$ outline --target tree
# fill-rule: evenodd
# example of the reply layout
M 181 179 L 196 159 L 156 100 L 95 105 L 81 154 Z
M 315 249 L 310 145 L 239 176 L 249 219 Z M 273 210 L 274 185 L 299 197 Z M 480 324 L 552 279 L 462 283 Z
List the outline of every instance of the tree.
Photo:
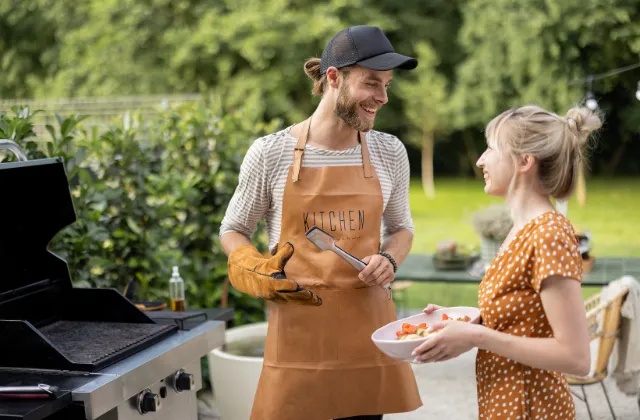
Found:
M 305 59 L 313 55 L 319 56 L 326 42 L 339 30 L 367 15 L 371 24 L 388 25 L 391 20 L 375 9 L 367 8 L 364 0 L 346 3 L 337 0 L 325 3 L 287 0 L 229 0 L 212 3 L 204 0 L 178 2 L 167 0 L 147 0 L 143 2 L 132 0 L 91 1 L 86 11 L 86 23 L 69 29 L 64 37 L 59 71 L 39 93 L 53 96 L 116 95 L 205 92 L 213 88 L 226 90 L 228 102 L 242 104 L 249 98 L 260 98 L 264 103 L 266 116 L 285 117 L 288 121 L 299 120 L 311 109 L 310 83 L 304 74 L 302 66 Z M 359 8 L 366 8 L 368 12 L 360 12 Z
M 436 133 L 444 131 L 448 127 L 447 102 L 447 81 L 436 69 L 439 63 L 437 54 L 430 45 L 425 42 L 419 42 L 416 47 L 417 57 L 420 64 L 420 70 L 416 72 L 414 78 L 404 80 L 399 83 L 399 89 L 405 102 L 406 117 L 416 135 L 408 138 L 409 142 L 417 143 L 422 152 L 422 178 L 423 190 L 428 198 L 435 198 L 435 191 L 433 167 L 434 147 Z
M 50 51 L 55 47 L 56 40 L 55 33 L 55 25 L 49 20 L 36 0 L 5 0 L 0 3 L 0 74 L 0 96 L 6 98 L 31 96 L 33 87 L 41 82 L 51 70 L 49 66 Z
M 339 30 L 351 25 L 366 24 L 381 26 L 399 52 L 415 54 L 419 39 L 429 44 L 438 60 L 435 69 L 452 89 L 451 135 L 437 137 L 439 141 L 462 137 L 470 163 L 477 157 L 472 147 L 480 141 L 475 133 L 493 117 L 508 107 L 531 101 L 559 112 L 582 100 L 586 86 L 568 84 L 572 80 L 637 62 L 640 54 L 640 13 L 635 0 L 458 0 L 367 0 L 314 2 L 310 0 L 140 0 L 22 0 L 6 0 L 0 3 L 0 95 L 5 98 L 26 97 L 109 96 L 226 91 L 229 103 L 241 104 L 248 100 L 262 102 L 265 119 L 277 118 L 290 125 L 308 115 L 318 101 L 309 94 L 311 84 L 302 71 L 302 63 L 310 56 L 319 56 L 326 42 Z M 630 142 L 639 137 L 633 129 L 639 110 L 634 95 L 640 70 L 595 82 L 593 90 L 608 119 L 590 169 L 594 172 L 638 171 L 640 160 Z M 390 89 L 390 102 L 380 114 L 375 128 L 395 134 L 403 139 L 409 126 L 402 94 Z M 396 81 L 409 77 L 410 73 L 396 72 Z
M 583 77 L 587 74 L 601 72 L 636 62 L 640 51 L 640 25 L 635 23 L 640 13 L 635 2 L 627 0 L 547 0 L 543 2 L 536 0 L 513 1 L 509 0 L 469 0 L 463 9 L 464 22 L 461 31 L 460 42 L 467 56 L 457 69 L 457 82 L 452 101 L 455 126 L 461 128 L 476 125 L 484 125 L 492 118 L 509 107 L 534 103 L 563 115 L 567 109 L 581 102 L 585 93 L 585 86 L 570 84 L 573 80 Z M 606 80 L 598 86 L 600 95 L 613 91 L 621 81 Z M 617 126 L 606 141 L 616 143 L 620 141 Z M 621 111 L 609 108 L 614 114 Z M 606 97 L 601 103 L 607 107 Z M 579 181 L 584 185 L 584 177 Z

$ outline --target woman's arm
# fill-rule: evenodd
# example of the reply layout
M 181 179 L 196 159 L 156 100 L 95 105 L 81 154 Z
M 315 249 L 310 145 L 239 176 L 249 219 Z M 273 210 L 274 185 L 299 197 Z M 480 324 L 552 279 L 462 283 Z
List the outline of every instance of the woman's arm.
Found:
M 545 313 L 554 334 L 554 338 L 536 338 L 522 337 L 500 332 L 484 327 L 477 327 L 473 334 L 473 342 L 478 348 L 490 351 L 529 366 L 536 368 L 581 376 L 588 375 L 590 368 L 590 350 L 587 321 L 579 282 L 572 279 L 556 276 L 552 276 L 545 279 L 542 285 L 540 294 Z
M 541 298 L 546 315 L 554 334 L 554 338 L 535 338 L 519 336 L 497 331 L 484 326 L 454 321 L 443 321 L 432 324 L 431 329 L 442 329 L 438 333 L 423 343 L 414 350 L 415 362 L 419 363 L 444 361 L 458 356 L 474 347 L 483 349 L 535 368 L 560 372 L 581 376 L 588 374 L 590 367 L 590 352 L 587 323 L 580 288 L 580 283 L 574 280 L 556 276 L 547 278 L 542 284 Z

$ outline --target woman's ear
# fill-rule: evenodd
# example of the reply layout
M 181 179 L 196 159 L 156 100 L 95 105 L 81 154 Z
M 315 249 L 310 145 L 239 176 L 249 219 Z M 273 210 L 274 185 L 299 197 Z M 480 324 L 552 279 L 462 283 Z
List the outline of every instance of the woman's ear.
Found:
M 518 171 L 522 173 L 526 173 L 532 170 L 537 162 L 536 158 L 532 155 L 528 154 L 524 154 L 519 157 L 518 162 Z

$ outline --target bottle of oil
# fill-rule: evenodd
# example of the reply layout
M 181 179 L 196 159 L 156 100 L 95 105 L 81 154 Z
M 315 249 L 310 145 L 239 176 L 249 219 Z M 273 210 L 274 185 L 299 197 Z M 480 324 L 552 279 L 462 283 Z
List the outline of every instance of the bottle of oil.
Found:
M 170 280 L 170 290 L 171 310 L 177 312 L 183 312 L 186 310 L 184 290 L 184 283 L 183 279 L 179 276 L 178 266 L 172 266 L 172 276 Z

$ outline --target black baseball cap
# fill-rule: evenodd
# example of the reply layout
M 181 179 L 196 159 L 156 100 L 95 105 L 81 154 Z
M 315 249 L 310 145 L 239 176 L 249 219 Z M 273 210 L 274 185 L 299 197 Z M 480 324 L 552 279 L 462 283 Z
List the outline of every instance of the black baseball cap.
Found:
M 329 67 L 340 68 L 356 64 L 369 69 L 383 71 L 397 68 L 409 70 L 415 69 L 419 63 L 416 59 L 396 53 L 387 37 L 379 27 L 361 25 L 350 27 L 339 32 L 326 46 L 321 56 L 320 71 L 324 75 Z

